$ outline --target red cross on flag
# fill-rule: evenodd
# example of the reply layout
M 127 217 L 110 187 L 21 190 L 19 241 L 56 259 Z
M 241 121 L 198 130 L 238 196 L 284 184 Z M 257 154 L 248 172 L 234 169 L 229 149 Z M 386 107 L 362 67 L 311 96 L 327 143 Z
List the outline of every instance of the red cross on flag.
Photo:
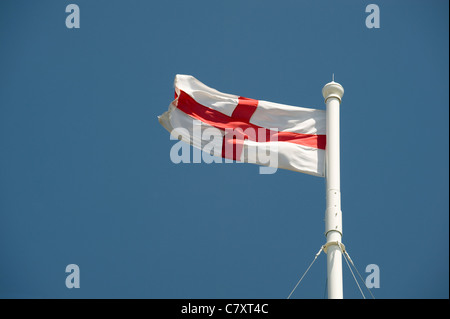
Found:
M 171 103 L 167 112 L 158 117 L 159 121 L 173 136 L 186 142 L 195 147 L 220 158 L 278 168 L 286 169 L 323 177 L 325 176 L 326 116 L 326 112 L 322 110 L 285 105 L 266 101 L 247 98 L 236 95 L 223 93 L 207 86 L 190 75 L 176 75 L 174 83 L 175 89 L 175 98 Z

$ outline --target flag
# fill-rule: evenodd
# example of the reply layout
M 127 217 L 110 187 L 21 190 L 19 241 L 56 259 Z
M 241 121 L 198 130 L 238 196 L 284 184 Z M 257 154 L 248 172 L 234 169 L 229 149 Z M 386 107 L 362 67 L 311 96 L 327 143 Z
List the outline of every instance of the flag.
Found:
M 258 100 L 221 92 L 207 86 L 190 75 L 176 75 L 174 83 L 175 91 L 175 98 L 169 106 L 168 111 L 158 117 L 159 123 L 175 137 L 211 155 L 233 161 L 252 163 L 269 167 L 286 169 L 322 177 L 325 177 L 326 116 L 326 112 L 322 110 L 286 105 L 262 100 Z

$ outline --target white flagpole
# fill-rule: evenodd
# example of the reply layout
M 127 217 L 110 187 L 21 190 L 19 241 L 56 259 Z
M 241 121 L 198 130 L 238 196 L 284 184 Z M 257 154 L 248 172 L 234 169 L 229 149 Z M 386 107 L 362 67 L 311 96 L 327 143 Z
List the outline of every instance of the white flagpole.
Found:
M 334 76 L 333 81 L 326 84 L 322 90 L 322 93 L 325 99 L 326 109 L 326 189 L 325 237 L 327 241 L 324 250 L 327 254 L 327 274 L 328 278 L 327 282 L 328 294 L 328 299 L 343 299 L 342 261 L 342 255 L 341 248 L 344 250 L 342 243 L 342 218 L 341 205 L 340 182 L 340 149 L 339 126 L 339 114 L 340 104 L 344 91 L 343 87 L 338 83 L 334 82 Z

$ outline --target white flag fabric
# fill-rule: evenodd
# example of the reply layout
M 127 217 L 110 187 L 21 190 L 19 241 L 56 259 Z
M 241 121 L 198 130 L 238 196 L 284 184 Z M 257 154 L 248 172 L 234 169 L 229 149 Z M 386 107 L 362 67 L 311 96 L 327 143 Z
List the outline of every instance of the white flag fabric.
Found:
M 175 98 L 171 103 L 167 112 L 158 117 L 160 123 L 175 137 L 216 156 L 232 160 L 291 170 L 323 177 L 325 176 L 326 116 L 326 112 L 322 110 L 285 105 L 266 101 L 247 98 L 236 95 L 223 93 L 207 86 L 190 75 L 176 75 L 174 83 L 175 89 Z M 269 151 L 271 157 L 276 156 L 276 161 L 270 161 L 266 158 Z

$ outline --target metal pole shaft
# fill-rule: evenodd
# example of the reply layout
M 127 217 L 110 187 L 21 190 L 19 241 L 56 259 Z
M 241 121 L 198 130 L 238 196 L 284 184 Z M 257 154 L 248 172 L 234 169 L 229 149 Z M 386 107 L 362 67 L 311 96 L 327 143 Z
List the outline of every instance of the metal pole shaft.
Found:
M 340 104 L 344 91 L 343 86 L 333 81 L 324 86 L 322 92 L 325 99 L 326 107 L 326 132 L 327 136 L 326 153 L 326 202 L 325 225 L 325 234 L 327 241 L 326 247 L 327 259 L 327 271 L 328 299 L 343 299 L 342 255 L 340 246 L 342 239 L 342 218 L 341 205 L 340 182 L 340 149 L 339 126 L 339 114 Z

